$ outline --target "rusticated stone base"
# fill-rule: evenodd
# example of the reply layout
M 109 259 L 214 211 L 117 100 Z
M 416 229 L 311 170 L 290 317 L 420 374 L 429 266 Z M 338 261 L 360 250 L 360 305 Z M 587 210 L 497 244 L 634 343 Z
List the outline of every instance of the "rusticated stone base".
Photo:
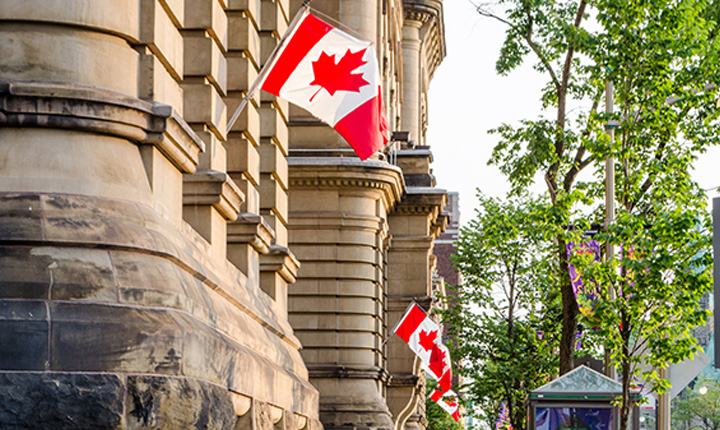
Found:
M 320 419 L 323 424 L 325 430 L 392 430 L 394 426 L 391 416 L 387 409 L 387 406 L 379 400 L 375 401 L 371 401 L 367 399 L 350 398 L 343 401 L 328 402 L 321 399 L 320 412 Z
M 126 378 L 117 374 L 19 373 L 0 373 L 0 429 L 46 429 L 50 430 L 69 429 L 213 429 L 221 430 L 233 429 L 236 421 L 230 396 L 226 389 L 197 379 L 142 375 L 131 375 Z
M 123 427 L 124 419 L 125 383 L 122 377 L 112 374 L 31 373 L 0 373 L 0 428 L 8 430 L 33 429 L 118 429 Z

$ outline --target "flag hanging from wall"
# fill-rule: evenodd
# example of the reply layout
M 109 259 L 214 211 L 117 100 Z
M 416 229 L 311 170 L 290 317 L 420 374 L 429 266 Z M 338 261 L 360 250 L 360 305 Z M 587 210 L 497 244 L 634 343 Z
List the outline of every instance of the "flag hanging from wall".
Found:
M 432 320 L 417 304 L 413 303 L 401 318 L 395 329 L 395 333 L 400 337 L 421 360 L 427 373 L 438 381 L 438 385 L 445 391 L 450 391 L 452 380 L 452 372 L 449 352 L 446 346 L 442 344 L 442 332 L 439 325 Z
M 387 141 L 388 126 L 381 99 L 380 78 L 375 50 L 370 42 L 358 39 L 326 23 L 305 10 L 296 25 L 290 30 L 285 43 L 267 66 L 260 88 L 270 93 L 283 98 L 303 108 L 335 129 L 353 148 L 363 161 L 382 148 Z
M 460 422 L 461 418 L 460 413 L 459 406 L 456 398 L 457 396 L 452 390 L 443 392 L 439 390 L 434 390 L 431 395 L 431 400 L 435 401 L 441 408 L 451 415 L 456 422 Z

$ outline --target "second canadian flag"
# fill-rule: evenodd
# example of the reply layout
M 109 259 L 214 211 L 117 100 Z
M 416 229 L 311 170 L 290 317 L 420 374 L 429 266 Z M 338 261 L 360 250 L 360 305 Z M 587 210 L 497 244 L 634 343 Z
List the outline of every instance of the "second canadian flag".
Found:
M 413 303 L 401 319 L 395 329 L 395 333 L 408 344 L 411 349 L 419 356 L 429 374 L 435 378 L 443 391 L 450 391 L 452 376 L 450 355 L 446 346 L 442 344 L 442 333 L 440 328 L 417 304 Z

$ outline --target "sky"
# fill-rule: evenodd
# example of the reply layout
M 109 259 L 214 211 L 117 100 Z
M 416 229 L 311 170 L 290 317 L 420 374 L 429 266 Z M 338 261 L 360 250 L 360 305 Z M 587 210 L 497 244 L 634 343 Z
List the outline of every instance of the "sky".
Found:
M 477 207 L 476 188 L 488 196 L 503 197 L 509 188 L 506 179 L 495 167 L 486 164 L 497 141 L 497 137 L 486 132 L 504 123 L 517 124 L 523 118 L 533 119 L 538 117 L 541 107 L 539 100 L 544 77 L 533 69 L 531 60 L 507 76 L 498 76 L 495 71 L 495 64 L 504 36 L 504 27 L 498 21 L 479 16 L 468 0 L 444 0 L 444 6 L 447 55 L 437 70 L 430 84 L 427 141 L 434 155 L 433 170 L 439 188 L 460 193 L 461 224 L 467 223 L 473 217 Z M 695 178 L 703 189 L 720 187 L 720 170 L 717 166 L 720 155 L 720 146 L 712 148 L 696 162 Z M 538 184 L 534 191 L 544 191 L 544 184 Z M 709 190 L 708 195 L 720 196 L 715 190 Z

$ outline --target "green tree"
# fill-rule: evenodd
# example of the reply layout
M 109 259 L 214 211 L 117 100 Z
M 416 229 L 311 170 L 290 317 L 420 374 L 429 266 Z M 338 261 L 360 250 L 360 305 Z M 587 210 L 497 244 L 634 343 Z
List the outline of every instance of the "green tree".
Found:
M 456 340 L 454 355 L 464 365 L 460 370 L 466 383 L 463 389 L 464 399 L 473 403 L 489 426 L 493 427 L 501 402 L 507 404 L 512 424 L 515 429 L 524 429 L 526 425 L 524 403 L 529 391 L 548 381 L 557 368 L 557 354 L 551 351 L 557 346 L 557 329 L 560 318 L 557 296 L 553 287 L 554 268 L 546 262 L 552 246 L 542 235 L 537 214 L 543 213 L 544 203 L 525 195 L 519 196 L 503 201 L 479 195 L 481 207 L 474 219 L 461 231 L 454 260 L 464 279 L 463 286 L 457 290 L 455 302 L 443 316 Z
M 499 73 L 508 74 L 529 56 L 536 58 L 536 69 L 549 79 L 541 95 L 548 116 L 523 121 L 519 126 L 503 125 L 495 130 L 501 137 L 491 160 L 507 175 L 515 193 L 524 189 L 539 176 L 543 176 L 550 202 L 546 217 L 547 233 L 555 238 L 554 264 L 557 269 L 563 311 L 559 369 L 561 374 L 572 369 L 574 336 L 578 319 L 578 308 L 568 274 L 567 242 L 578 240 L 578 231 L 603 219 L 603 175 L 606 159 L 613 168 L 618 215 L 596 239 L 625 250 L 601 265 L 579 257 L 575 261 L 586 278 L 597 283 L 600 297 L 593 322 L 622 377 L 621 430 L 628 427 L 631 378 L 638 376 L 641 362 L 659 369 L 691 355 L 696 347 L 689 330 L 705 321 L 707 315 L 696 307 L 697 298 L 710 288 L 709 226 L 703 193 L 690 178 L 693 160 L 718 138 L 717 84 L 720 80 L 717 29 L 718 4 L 702 0 L 503 0 L 496 11 L 486 4 L 476 6 L 479 13 L 507 24 L 507 36 L 496 67 Z M 614 83 L 616 112 L 606 113 L 600 109 L 606 82 Z M 645 375 L 660 392 L 668 386 L 651 371 Z M 614 127 L 612 136 L 604 130 L 606 125 Z
M 507 25 L 507 36 L 497 63 L 498 73 L 507 74 L 523 62 L 529 54 L 537 59 L 536 68 L 550 79 L 541 94 L 546 111 L 555 111 L 548 117 L 523 121 L 520 127 L 504 125 L 495 130 L 501 137 L 491 161 L 507 174 L 514 191 L 526 188 L 540 173 L 546 183 L 553 210 L 549 213 L 558 229 L 556 259 L 561 273 L 567 270 L 566 239 L 561 227 L 572 224 L 574 212 L 579 203 L 591 203 L 602 192 L 597 181 L 578 182 L 578 174 L 589 166 L 596 166 L 610 156 L 623 152 L 645 164 L 627 174 L 635 181 L 627 189 L 643 194 L 656 183 L 653 169 L 670 151 L 668 140 L 676 137 L 680 128 L 697 140 L 692 149 L 701 152 L 716 130 L 707 123 L 714 115 L 715 90 L 706 85 L 717 81 L 717 43 L 715 36 L 714 10 L 704 1 L 553 1 L 507 0 L 499 2 L 505 13 L 494 13 L 487 5 L 477 6 L 478 13 L 500 20 Z M 559 369 L 563 374 L 572 368 L 572 347 L 576 324 L 577 310 L 569 278 L 560 280 L 564 316 Z M 604 85 L 607 80 L 618 83 L 617 113 L 609 116 L 599 111 Z M 621 122 L 625 126 L 612 142 L 605 135 L 603 125 L 612 120 Z M 573 103 L 577 105 L 571 113 L 568 106 Z M 634 138 L 639 145 L 627 145 Z
M 672 413 L 673 427 L 678 429 L 693 430 L 720 430 L 720 386 L 716 381 L 705 379 L 698 379 L 695 383 L 693 390 L 688 390 L 682 398 L 678 398 L 673 402 Z

